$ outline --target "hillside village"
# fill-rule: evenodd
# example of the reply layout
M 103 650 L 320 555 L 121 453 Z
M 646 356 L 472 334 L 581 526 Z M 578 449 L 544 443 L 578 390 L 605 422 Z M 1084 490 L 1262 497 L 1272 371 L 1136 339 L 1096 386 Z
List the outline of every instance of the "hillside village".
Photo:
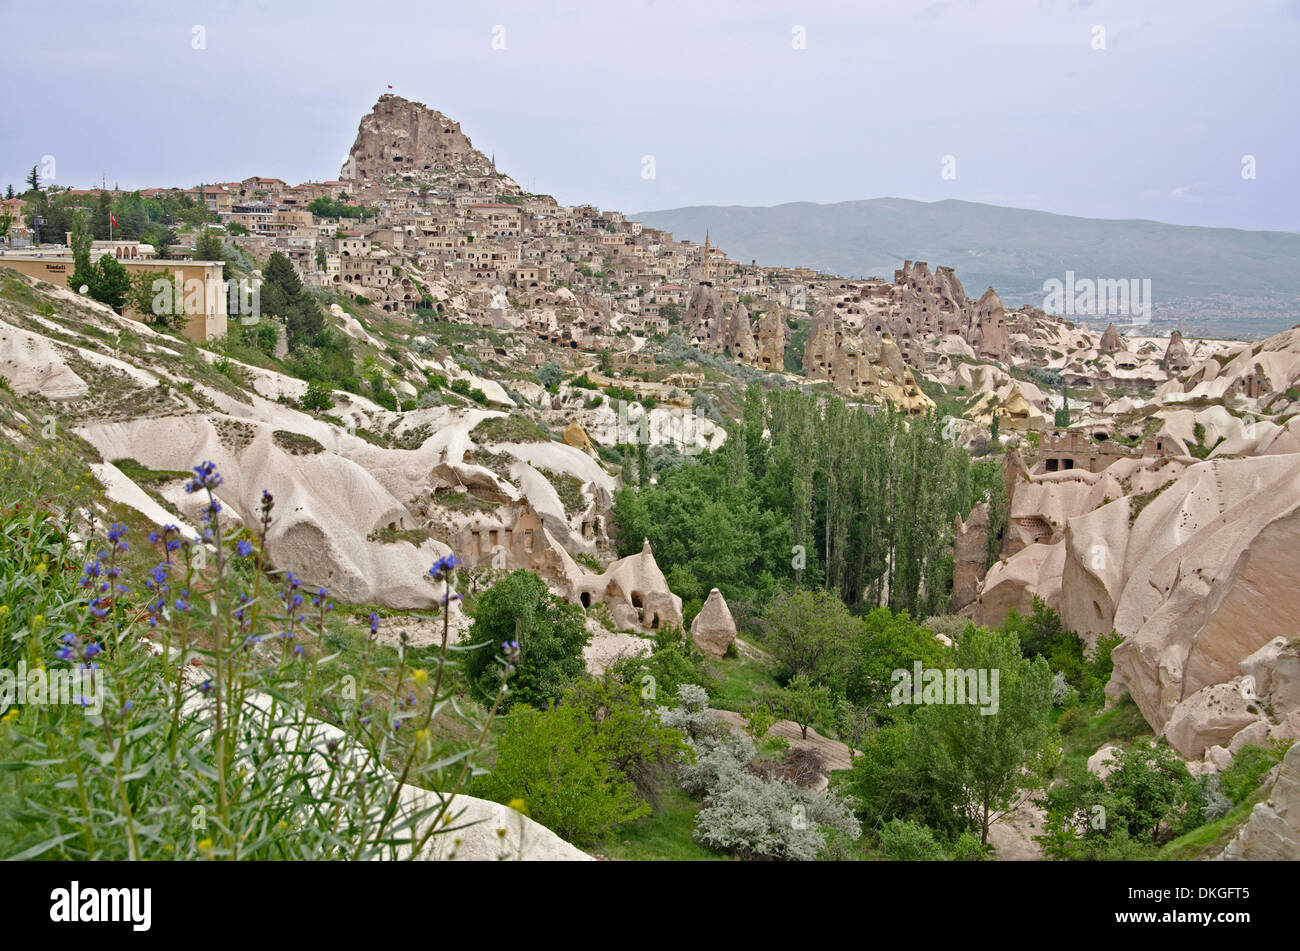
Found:
M 89 261 L 112 258 L 127 274 L 200 281 L 202 295 L 170 329 L 131 301 L 116 311 L 73 287 L 74 251 L 15 224 L 0 251 L 0 375 L 5 382 L 4 438 L 22 446 L 45 419 L 74 436 L 103 493 L 102 507 L 201 542 L 208 499 L 186 489 L 187 469 L 209 459 L 225 478 L 217 492 L 232 529 L 255 530 L 265 490 L 281 513 L 263 532 L 276 564 L 345 603 L 378 609 L 378 644 L 436 645 L 442 621 L 467 642 L 475 619 L 427 578 L 429 562 L 455 555 L 477 593 L 522 568 L 582 614 L 584 671 L 595 677 L 635 657 L 651 657 L 664 630 L 684 629 L 700 658 L 726 672 L 763 663 L 760 627 L 722 578 L 698 577 L 643 537 L 627 537 L 624 491 L 664 489 L 675 469 L 732 452 L 734 468 L 765 438 L 778 439 L 784 393 L 941 433 L 943 459 L 984 466 L 989 491 L 939 521 L 908 608 L 930 642 L 951 648 L 969 622 L 992 630 L 1052 611 L 1089 658 L 1115 633 L 1105 710 L 1133 709 L 1133 732 L 1074 750 L 1101 782 L 1127 740 L 1161 736 L 1196 779 L 1230 773 L 1239 751 L 1300 740 L 1300 566 L 1300 327 L 1256 343 L 1150 335 L 1118 316 L 1100 333 L 1032 307 L 1006 309 L 994 288 L 965 290 L 952 266 L 909 260 L 891 276 L 859 279 L 733 260 L 719 247 L 680 240 L 614 212 L 525 192 L 446 115 L 388 93 L 365 115 L 339 179 L 291 185 L 275 177 L 138 191 L 139 201 L 185 200 L 205 218 L 163 249 L 135 237 L 94 239 Z M 1214 838 L 1214 854 L 1229 858 L 1296 857 L 1300 759 L 1292 748 Z M 770 735 L 819 758 L 797 785 L 820 794 L 853 768 L 864 740 L 823 709 L 809 721 L 776 716 Z M 292 319 L 232 312 L 226 280 L 262 281 L 262 306 L 297 281 L 340 344 L 303 346 Z M 1004 824 L 983 830 L 996 857 L 1040 857 L 1045 810 L 1023 798 Z M 820 539 L 795 524 L 795 543 L 815 549 L 816 566 L 849 587 L 852 568 L 836 559 L 828 484 Z M 855 610 L 898 606 L 903 577 L 857 584 Z M 711 709 L 736 729 L 751 706 L 749 696 Z M 309 359 L 325 365 L 341 347 L 352 374 L 303 371 Z M 537 857 L 587 857 L 556 835 Z M 5 204 L 16 223 L 32 217 L 31 203 L 16 197 Z M 89 188 L 71 199 L 133 199 L 128 193 Z M 800 451 L 830 461 L 836 449 L 807 443 Z

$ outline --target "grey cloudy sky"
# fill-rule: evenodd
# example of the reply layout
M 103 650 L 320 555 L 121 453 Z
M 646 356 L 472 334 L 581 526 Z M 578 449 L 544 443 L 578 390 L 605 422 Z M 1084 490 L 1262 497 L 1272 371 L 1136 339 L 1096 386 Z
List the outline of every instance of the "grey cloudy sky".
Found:
M 445 112 L 525 188 L 629 211 L 702 204 L 768 204 L 894 196 L 930 200 L 950 197 L 1092 217 L 1142 217 L 1177 223 L 1300 231 L 1300 0 L 869 0 L 857 3 L 681 0 L 510 3 L 247 0 L 96 2 L 1 0 L 0 21 L 6 39 L 0 102 L 0 184 L 20 186 L 31 165 L 52 154 L 59 184 L 184 185 L 263 174 L 296 181 L 336 177 L 361 117 L 386 88 Z M 1257 178 L 1242 179 L 1242 156 L 1255 156 Z M 956 157 L 956 179 L 940 176 L 944 155 Z M 654 179 L 641 175 L 646 155 L 654 156 Z M 1096 27 L 1104 28 L 1105 49 L 1096 49 Z

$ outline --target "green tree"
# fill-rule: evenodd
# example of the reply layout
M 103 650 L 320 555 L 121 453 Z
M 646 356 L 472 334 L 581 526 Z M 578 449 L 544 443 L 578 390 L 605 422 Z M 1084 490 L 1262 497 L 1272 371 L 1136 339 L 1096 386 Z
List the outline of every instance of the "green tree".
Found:
M 1069 405 L 1069 394 L 1068 387 L 1063 387 L 1063 407 L 1055 412 L 1055 426 L 1059 428 L 1064 428 L 1069 426 L 1071 421 L 1071 417 Z
M 892 720 L 901 708 L 890 706 L 890 695 L 895 681 L 893 675 L 896 670 L 912 670 L 915 662 L 920 661 L 925 668 L 947 666 L 949 651 L 929 630 L 916 624 L 905 612 L 896 614 L 885 608 L 877 608 L 859 619 L 852 652 L 848 655 L 851 663 L 847 679 L 845 694 L 852 702 L 863 705 L 878 716 Z
M 109 240 L 111 231 L 112 197 L 107 190 L 100 190 L 97 196 L 91 222 L 91 229 L 95 238 L 99 240 Z
M 469 634 L 471 641 L 488 645 L 470 653 L 466 662 L 467 675 L 485 697 L 495 696 L 498 680 L 496 660 L 506 643 L 517 642 L 519 654 L 515 675 L 511 679 L 507 705 L 523 703 L 549 707 L 585 669 L 582 652 L 589 639 L 581 609 L 549 593 L 544 582 L 535 574 L 521 569 L 510 574 L 479 595 Z
M 90 293 L 93 298 L 107 305 L 120 314 L 131 298 L 132 292 L 132 284 L 130 276 L 123 265 L 111 254 L 102 254 L 94 270 L 94 280 L 90 287 Z
M 657 802 L 661 782 L 670 768 L 691 754 L 679 731 L 662 725 L 656 712 L 642 703 L 637 688 L 625 682 L 614 672 L 608 672 L 599 678 L 580 680 L 566 691 L 561 701 L 561 705 L 579 711 L 591 725 L 596 747 L 611 766 L 631 780 L 640 796 L 653 805 Z
M 1050 725 L 1052 672 L 1042 656 L 1031 661 L 1022 656 L 1016 636 L 971 627 L 957 643 L 952 665 L 960 671 L 984 672 L 996 706 L 967 702 L 946 702 L 924 706 L 917 712 L 918 742 L 934 764 L 935 772 L 944 783 L 963 789 L 963 809 L 972 827 L 979 830 L 981 844 L 987 844 L 989 828 L 1009 810 L 1026 790 L 1042 782 L 1059 758 L 1059 741 Z
M 835 595 L 820 589 L 799 589 L 777 595 L 765 611 L 761 621 L 765 645 L 779 665 L 781 674 L 795 680 L 802 675 L 812 682 L 838 682 L 851 666 L 859 623 Z
M 154 234 L 152 242 L 156 250 L 156 257 L 164 260 L 170 257 L 170 249 L 177 243 L 177 234 L 172 228 L 161 227 Z
M 303 410 L 310 412 L 322 412 L 330 408 L 334 405 L 330 388 L 320 382 L 314 381 L 309 383 L 307 389 L 300 400 L 300 405 Z
M 33 165 L 26 179 L 29 190 L 40 191 L 41 187 L 37 164 Z
M 895 723 L 887 724 L 863 739 L 860 747 L 861 755 L 855 757 L 846 784 L 858 804 L 857 811 L 865 826 L 877 828 L 894 819 L 910 820 L 941 831 L 947 836 L 956 836 L 966 825 L 963 812 L 964 790 L 946 775 L 936 772 L 936 764 L 918 742 L 919 730 L 913 718 L 904 718 Z
M 219 261 L 224 260 L 224 248 L 222 239 L 219 233 L 209 228 L 205 228 L 196 236 L 194 256 L 196 260 L 213 261 Z
M 1168 746 L 1153 738 L 1138 738 L 1116 756 L 1116 767 L 1103 781 L 1112 798 L 1107 818 L 1110 823 L 1122 823 L 1130 837 L 1156 840 L 1163 822 L 1175 833 L 1199 824 L 1201 803 L 1198 786 L 1182 759 Z
M 72 218 L 69 239 L 74 265 L 73 272 L 69 279 L 69 287 L 79 293 L 83 286 L 90 292 L 96 278 L 90 259 L 90 255 L 93 239 L 89 232 L 85 214 L 80 212 Z
M 183 301 L 174 301 L 173 296 L 173 289 L 167 280 L 155 272 L 143 271 L 130 277 L 131 287 L 128 301 L 138 314 L 146 317 L 147 321 L 157 328 L 165 330 L 177 329 L 184 323 Z M 159 280 L 168 285 L 168 292 L 159 300 L 159 292 L 155 290 L 154 283 Z
M 893 819 L 878 831 L 879 845 L 886 858 L 895 861 L 940 861 L 946 858 L 942 845 L 935 837 L 931 829 L 919 823 L 907 820 Z
M 296 351 L 315 342 L 325 329 L 324 317 L 317 302 L 306 290 L 293 265 L 285 255 L 277 251 L 271 254 L 264 272 L 264 279 L 261 291 L 261 306 L 263 313 L 283 320 L 286 326 L 289 348 Z
M 832 703 L 830 689 L 825 685 L 815 684 L 807 673 L 800 673 L 792 679 L 779 695 L 779 701 L 783 713 L 800 727 L 802 739 L 806 739 L 809 726 L 829 719 L 832 712 Z

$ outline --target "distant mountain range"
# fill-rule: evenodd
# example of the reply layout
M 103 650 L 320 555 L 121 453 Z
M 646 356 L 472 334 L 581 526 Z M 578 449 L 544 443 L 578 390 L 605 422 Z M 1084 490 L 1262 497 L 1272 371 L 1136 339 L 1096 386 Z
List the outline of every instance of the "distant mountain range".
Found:
M 924 202 L 892 197 L 826 204 L 802 202 L 766 207 L 740 206 L 697 206 L 639 213 L 630 217 L 683 238 L 702 242 L 706 234 L 733 259 L 767 265 L 801 265 L 852 277 L 881 276 L 889 279 L 906 258 L 954 267 L 968 294 L 977 297 L 991 284 L 1007 304 L 1043 304 L 1043 282 L 1053 277 L 1063 282 L 1069 269 L 1079 278 L 1150 279 L 1156 314 L 1168 317 L 1169 302 L 1203 318 L 1232 318 L 1240 305 L 1259 316 L 1259 307 L 1283 322 L 1300 320 L 1300 234 L 1173 225 L 1145 220 L 1093 219 L 955 200 Z

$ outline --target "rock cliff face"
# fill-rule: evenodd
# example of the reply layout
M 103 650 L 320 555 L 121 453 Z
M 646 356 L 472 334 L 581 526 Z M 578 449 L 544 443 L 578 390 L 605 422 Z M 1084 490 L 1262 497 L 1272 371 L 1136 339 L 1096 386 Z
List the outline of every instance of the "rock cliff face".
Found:
M 1242 664 L 1275 637 L 1300 631 L 1300 605 L 1295 598 L 1300 572 L 1294 553 L 1300 549 L 1300 474 L 1294 454 L 1211 461 L 1194 465 L 1137 512 L 1135 497 L 1124 497 L 1068 522 L 1060 613 L 1065 624 L 1091 640 L 1111 627 L 1128 639 L 1114 651 L 1115 681 L 1127 687 L 1150 724 L 1185 756 L 1199 759 L 1210 746 L 1227 745 L 1235 734 L 1261 720 L 1270 735 L 1300 736 L 1300 704 L 1278 677 L 1255 676 L 1253 685 L 1243 684 Z M 1285 667 L 1280 654 L 1272 670 Z
M 955 517 L 954 532 L 953 599 L 951 611 L 957 613 L 975 601 L 978 596 L 980 583 L 986 574 L 988 555 L 988 536 L 989 518 L 988 505 L 982 502 L 977 504 L 964 523 L 959 516 Z
M 387 93 L 379 98 L 372 112 L 362 117 L 357 135 L 342 173 L 346 179 L 378 181 L 393 176 L 410 176 L 414 180 L 434 180 L 447 171 L 488 177 L 493 172 L 491 160 L 472 146 L 469 138 L 461 130 L 459 123 L 424 105 Z

